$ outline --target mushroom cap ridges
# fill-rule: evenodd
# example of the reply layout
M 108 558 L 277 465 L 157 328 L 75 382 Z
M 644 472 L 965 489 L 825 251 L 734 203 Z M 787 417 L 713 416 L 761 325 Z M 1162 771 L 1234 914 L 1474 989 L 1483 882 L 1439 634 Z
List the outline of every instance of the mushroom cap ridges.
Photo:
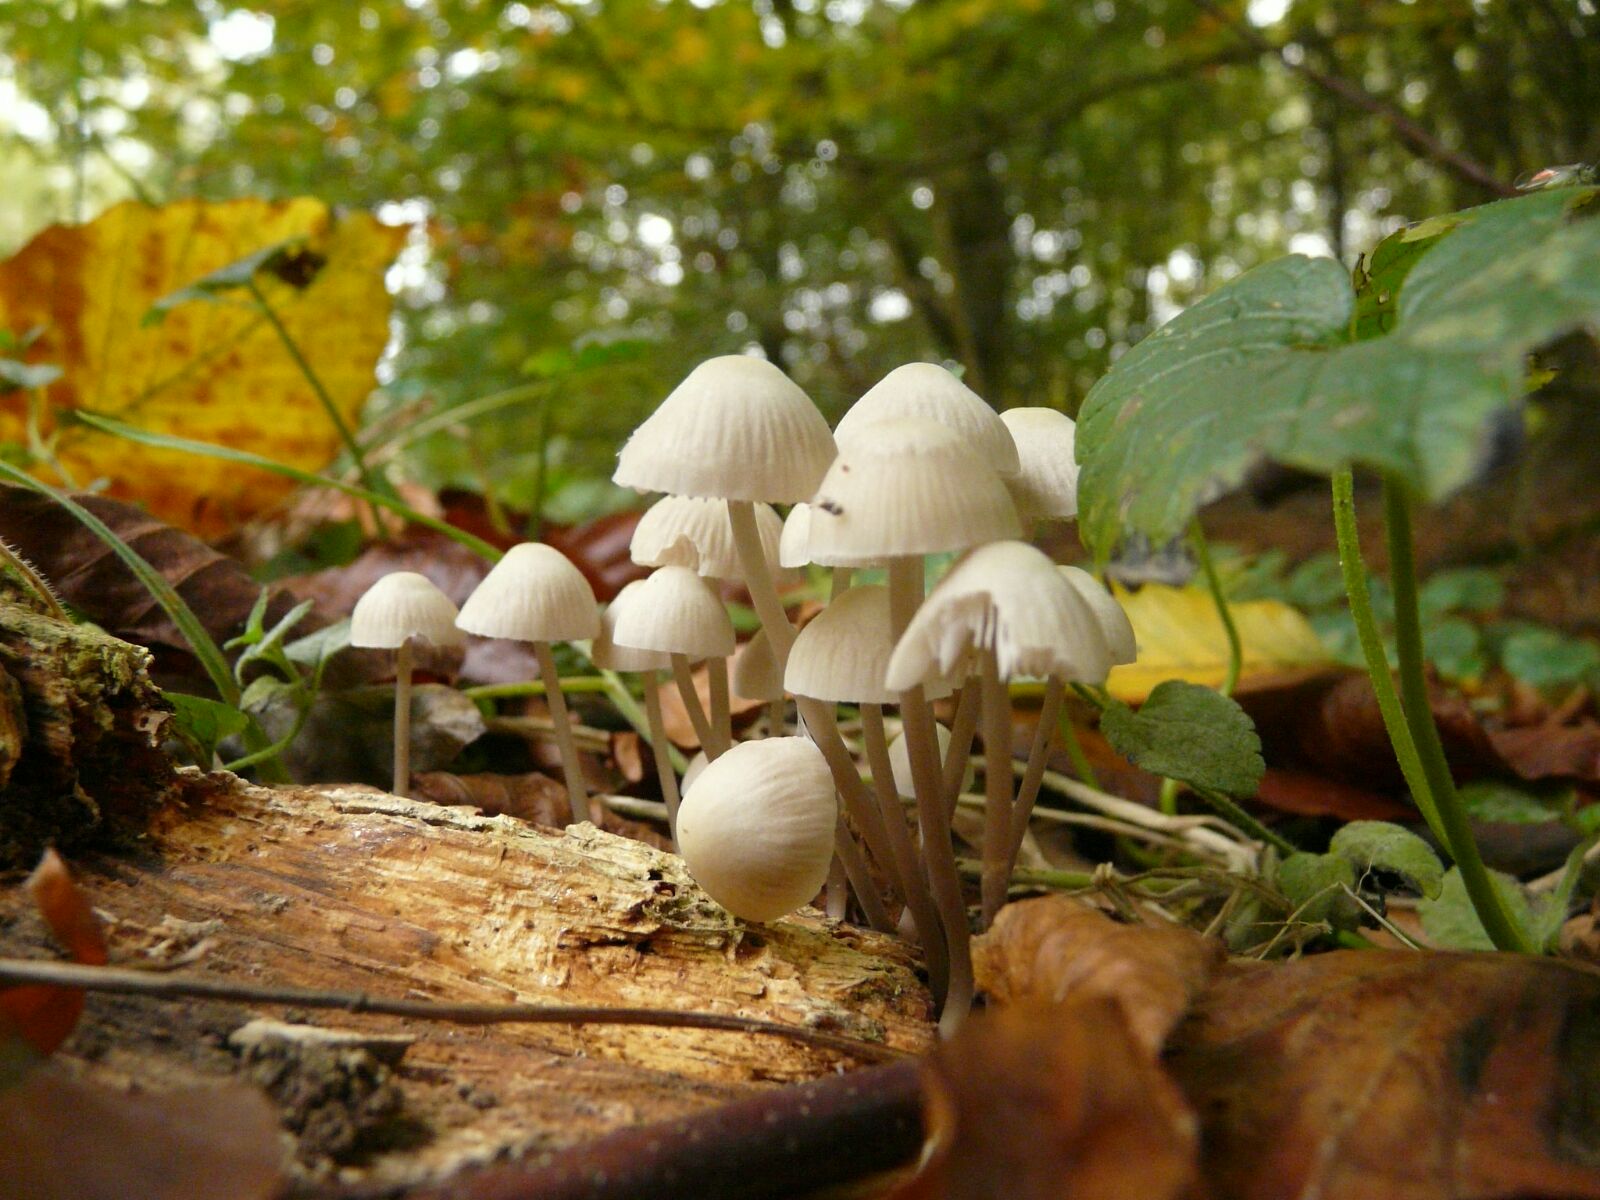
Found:
M 884 420 L 914 417 L 931 420 L 947 426 L 973 443 L 994 471 L 1004 479 L 1016 474 L 1019 468 L 1018 451 L 1008 430 L 994 409 L 950 371 L 935 363 L 915 362 L 894 369 L 864 394 L 839 421 L 834 437 L 841 442 L 854 435 L 859 428 Z
M 893 648 L 888 588 L 881 585 L 858 585 L 841 593 L 800 632 L 791 648 L 784 680 L 785 688 L 792 694 L 834 703 L 896 704 L 899 695 L 886 686 L 885 676 Z M 926 681 L 930 698 L 948 694 L 950 687 L 943 679 Z
M 667 495 L 646 510 L 636 526 L 630 544 L 630 556 L 636 564 L 653 567 L 675 565 L 690 568 L 706 578 L 742 579 L 744 574 L 738 556 L 726 501 L 720 499 Z M 776 562 L 783 523 L 771 506 L 760 502 L 753 507 L 765 561 Z
M 685 655 L 692 660 L 731 655 L 736 647 L 736 635 L 727 613 L 720 600 L 696 573 L 686 567 L 670 566 L 659 568 L 641 583 L 617 617 L 610 633 L 615 646 Z
M 523 543 L 512 547 L 487 575 L 464 604 L 456 623 L 462 630 L 482 636 L 532 642 L 549 642 L 591 639 L 599 632 L 600 624 L 596 600 L 586 577 L 560 551 L 540 543 Z
M 1024 521 L 1074 518 L 1077 513 L 1077 485 L 1079 470 L 1075 457 L 1075 423 L 1059 410 L 1041 407 L 1018 407 L 1001 412 L 1000 418 L 1012 435 L 1019 458 L 1019 475 L 1006 481 Z
M 775 365 L 754 356 L 734 355 L 710 359 L 696 367 L 633 433 L 620 452 L 613 480 L 621 486 L 676 495 L 787 503 L 808 499 L 834 455 L 833 439 L 824 418 L 804 392 Z
M 438 645 L 457 645 L 463 640 L 456 623 L 457 610 L 450 599 L 426 577 L 414 572 L 391 572 L 377 580 L 357 602 L 351 617 L 351 645 L 362 648 L 396 649 L 412 637 Z

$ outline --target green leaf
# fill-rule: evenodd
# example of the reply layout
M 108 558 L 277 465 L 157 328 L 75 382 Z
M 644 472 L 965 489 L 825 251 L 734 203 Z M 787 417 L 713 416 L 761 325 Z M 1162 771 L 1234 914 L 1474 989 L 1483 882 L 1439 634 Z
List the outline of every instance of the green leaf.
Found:
M 1438 572 L 1429 578 L 1419 592 L 1419 606 L 1425 618 L 1453 612 L 1488 613 L 1500 608 L 1505 600 L 1505 587 L 1494 572 L 1484 568 L 1462 568 Z
M 1475 679 L 1481 677 L 1487 668 L 1487 663 L 1481 651 L 1481 635 L 1477 627 L 1470 622 L 1459 618 L 1436 621 L 1426 628 L 1423 637 L 1425 655 L 1445 677 L 1452 679 Z
M 1500 647 L 1500 659 L 1507 672 L 1523 682 L 1536 687 L 1563 687 L 1580 683 L 1600 668 L 1600 647 L 1591 641 L 1567 636 L 1555 630 L 1537 627 L 1522 627 L 1509 634 Z
M 1327 854 L 1296 853 L 1287 857 L 1279 868 L 1278 887 L 1297 910 L 1297 919 L 1310 923 L 1325 922 L 1337 928 L 1355 928 L 1362 910 L 1346 889 L 1354 890 L 1357 881 L 1356 870 L 1350 861 L 1337 855 Z
M 1457 792 L 1470 818 L 1476 821 L 1512 824 L 1543 824 L 1561 819 L 1574 798 L 1574 789 L 1567 787 L 1552 795 L 1542 795 L 1527 788 L 1499 780 L 1484 780 L 1462 785 Z
M 1566 331 L 1600 319 L 1600 220 L 1589 219 L 1595 189 L 1557 189 L 1465 211 L 1453 229 L 1431 240 L 1404 277 L 1391 333 L 1349 343 L 1357 297 L 1336 262 L 1293 256 L 1266 264 L 1234 280 L 1129 351 L 1088 394 L 1078 424 L 1080 527 L 1086 542 L 1103 559 L 1128 531 L 1161 542 L 1178 535 L 1203 501 L 1235 484 L 1262 457 L 1323 474 L 1357 463 L 1397 475 L 1430 500 L 1465 482 L 1477 463 L 1486 420 L 1524 394 L 1524 353 Z
M 1431 941 L 1446 949 L 1491 950 L 1495 948 L 1477 915 L 1458 869 L 1452 866 L 1445 874 L 1438 896 L 1420 901 L 1418 909 L 1423 929 Z M 1553 896 L 1531 896 L 1514 878 L 1504 873 L 1490 870 L 1489 877 L 1512 919 L 1534 945 L 1546 948 L 1558 932 L 1566 903 Z
M 1356 268 L 1355 281 L 1358 294 L 1355 323 L 1356 339 L 1363 340 L 1388 332 L 1396 322 L 1399 296 L 1403 283 L 1420 258 L 1440 239 L 1461 224 L 1457 213 L 1425 220 L 1388 236 Z
M 242 734 L 249 725 L 249 718 L 236 707 L 219 701 L 183 693 L 166 691 L 163 696 L 175 708 L 171 732 L 188 746 L 198 765 L 208 770 L 212 763 L 218 746 L 227 737 Z
M 1265 770 L 1259 738 L 1249 717 L 1236 702 L 1207 687 L 1171 679 L 1157 686 L 1137 711 L 1114 698 L 1101 713 L 1101 730 L 1116 750 L 1146 771 L 1235 796 L 1253 795 Z
M 1329 853 L 1347 860 L 1361 874 L 1375 869 L 1401 875 L 1426 898 L 1439 895 L 1444 868 L 1437 855 L 1422 838 L 1401 826 L 1379 821 L 1357 821 L 1344 825 L 1330 841 Z

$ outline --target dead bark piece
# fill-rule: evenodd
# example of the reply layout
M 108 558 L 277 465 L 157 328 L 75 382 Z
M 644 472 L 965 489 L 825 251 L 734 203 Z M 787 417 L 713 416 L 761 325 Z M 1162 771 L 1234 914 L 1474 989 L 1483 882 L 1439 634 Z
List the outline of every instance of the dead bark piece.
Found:
M 171 710 L 147 676 L 150 653 L 89 626 L 71 624 L 47 615 L 8 585 L 0 585 L 0 712 L 0 763 L 10 762 L 0 794 L 0 867 L 31 867 L 48 844 L 69 851 L 142 831 L 147 816 L 160 804 L 172 780 L 172 767 L 158 747 Z
M 177 800 L 152 826 L 140 860 L 83 861 L 79 880 L 95 905 L 115 918 L 119 944 L 142 944 L 136 932 L 174 922 L 207 922 L 209 951 L 190 968 L 224 980 L 443 1001 L 652 1007 L 735 1014 L 869 1039 L 915 1054 L 930 1042 L 930 999 L 904 943 L 804 913 L 763 927 L 736 922 L 703 895 L 673 855 L 583 825 L 563 832 L 355 788 L 257 788 L 227 776 L 183 771 Z M 418 1038 L 392 1073 L 411 1138 L 405 1147 L 363 1143 L 359 1180 L 383 1187 L 444 1178 L 465 1165 L 566 1147 L 648 1121 L 672 1119 L 746 1095 L 757 1084 L 806 1080 L 855 1063 L 839 1052 L 740 1033 L 648 1027 L 503 1025 L 465 1028 L 340 1013 L 339 1027 Z M 92 995 L 87 1014 L 59 1055 L 71 1059 L 82 1045 L 92 1076 L 175 1085 L 239 1065 L 216 1047 L 253 1014 L 238 1007 Z M 13 896 L 0 896 L 0 950 L 39 955 L 37 921 Z M 262 1006 L 270 1015 L 301 1022 L 316 1019 Z
M 1167 1035 L 1206 987 L 1225 956 L 1221 944 L 1181 927 L 1130 926 L 1117 923 L 1097 909 L 1067 896 L 1048 896 L 1011 904 L 1002 909 L 990 931 L 973 940 L 974 967 L 979 987 L 993 1000 L 1007 1004 L 1054 1004 L 1094 997 L 1109 998 L 1120 1007 L 1137 1042 L 1152 1057 L 1159 1053 Z

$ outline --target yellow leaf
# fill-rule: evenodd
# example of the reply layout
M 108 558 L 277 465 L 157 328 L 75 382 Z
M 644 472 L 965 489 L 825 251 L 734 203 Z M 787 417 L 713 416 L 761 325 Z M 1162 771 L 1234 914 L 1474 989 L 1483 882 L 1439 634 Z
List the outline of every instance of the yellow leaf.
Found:
M 1107 681 L 1108 690 L 1125 701 L 1141 701 L 1159 682 L 1175 678 L 1215 687 L 1224 681 L 1227 662 L 1227 637 L 1210 593 L 1198 587 L 1176 588 L 1151 583 L 1136 592 L 1114 589 L 1134 628 L 1139 654 L 1136 663 L 1115 668 Z M 1243 656 L 1241 684 L 1327 666 L 1333 661 L 1308 621 L 1297 609 L 1275 600 L 1256 600 L 1229 605 L 1241 641 Z
M 336 216 L 323 201 L 302 198 L 285 201 L 176 202 L 159 208 L 125 201 L 85 226 L 51 226 L 0 267 L 0 329 L 43 329 L 27 358 L 60 367 L 64 374 L 46 393 L 52 410 L 87 408 L 157 431 L 243 448 L 310 471 L 323 467 L 341 448 L 337 432 L 308 381 L 271 326 L 242 290 L 177 305 L 158 324 L 144 324 L 153 302 L 261 249 L 299 238 L 322 264 L 303 279 L 262 279 L 262 291 L 345 420 L 353 425 L 374 383 L 373 370 L 388 338 L 390 302 L 382 276 L 405 238 L 405 230 L 382 226 L 367 213 Z M 143 503 L 156 515 L 203 535 L 216 535 L 274 504 L 294 484 L 280 477 L 188 455 L 147 448 L 81 427 L 61 428 L 56 457 L 81 485 L 104 479 L 110 495 Z M 0 441 L 25 438 L 27 396 L 13 392 L 0 396 Z

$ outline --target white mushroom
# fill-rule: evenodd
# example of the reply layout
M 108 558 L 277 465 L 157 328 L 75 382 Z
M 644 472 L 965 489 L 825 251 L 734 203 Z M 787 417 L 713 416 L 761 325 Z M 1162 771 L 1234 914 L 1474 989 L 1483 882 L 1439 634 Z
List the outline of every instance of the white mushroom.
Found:
M 1040 521 L 1072 519 L 1077 513 L 1077 483 L 1079 470 L 1075 457 L 1075 422 L 1059 410 L 1042 407 L 1017 407 L 1000 413 L 999 418 L 1012 435 L 1019 460 L 1020 472 L 1007 483 L 1027 531 Z
M 599 668 L 616 671 L 641 673 L 644 677 L 643 688 L 651 749 L 664 802 L 667 806 L 669 827 L 675 843 L 677 814 L 680 802 L 679 784 L 672 765 L 659 694 L 659 671 L 671 669 L 671 656 L 664 652 L 617 646 L 613 636 L 617 620 L 632 602 L 637 600 L 644 581 L 636 580 L 625 585 L 601 614 L 600 629 L 591 644 L 589 658 Z

